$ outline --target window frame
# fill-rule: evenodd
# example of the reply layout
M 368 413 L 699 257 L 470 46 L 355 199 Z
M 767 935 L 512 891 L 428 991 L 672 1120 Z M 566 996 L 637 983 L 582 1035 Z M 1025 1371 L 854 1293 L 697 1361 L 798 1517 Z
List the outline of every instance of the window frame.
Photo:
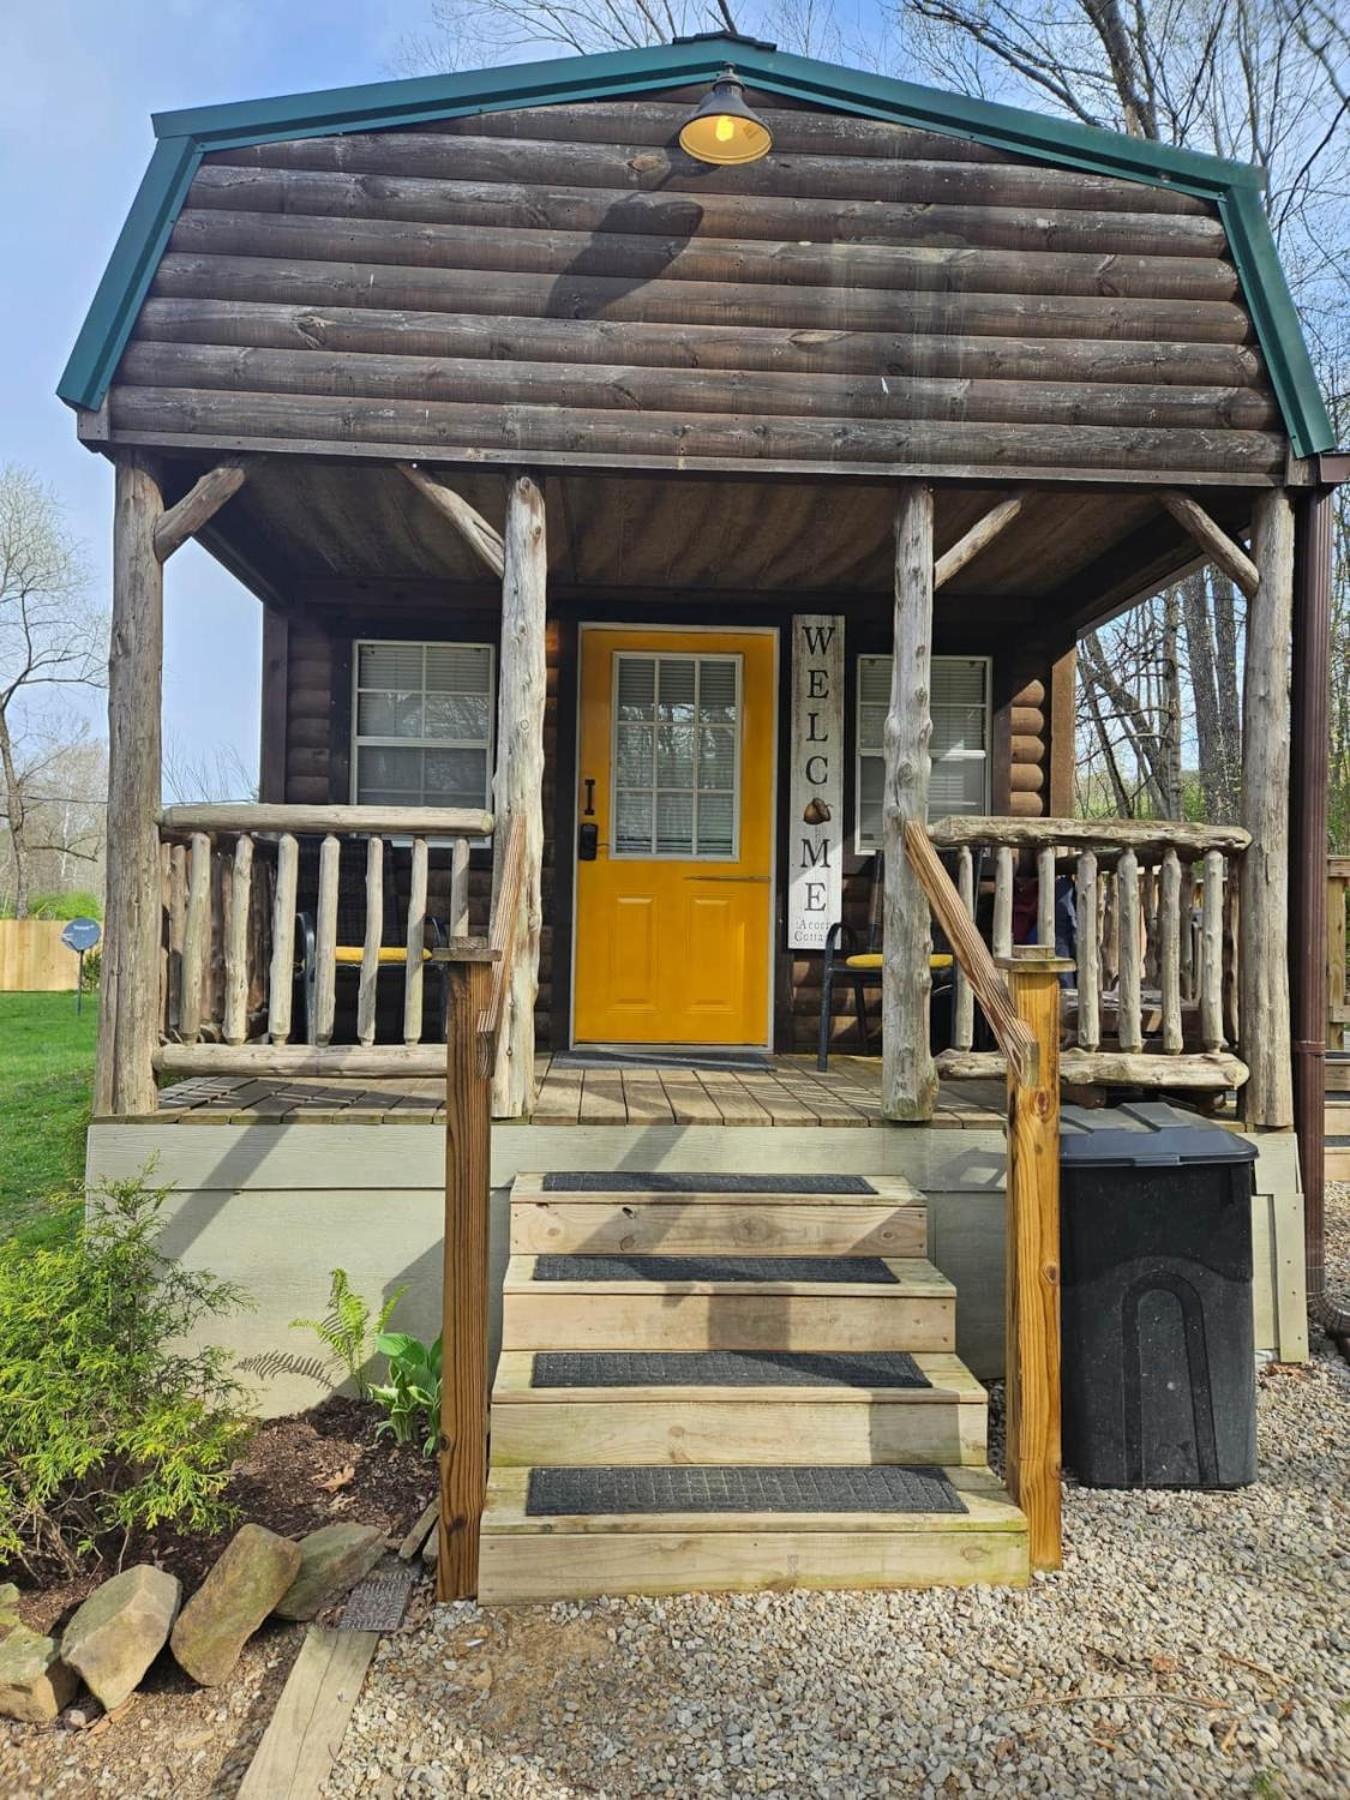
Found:
M 743 795 L 742 786 L 742 764 L 744 725 L 744 656 L 739 652 L 715 651 L 677 651 L 617 649 L 612 652 L 610 680 L 610 859 L 623 862 L 660 861 L 739 863 L 741 856 Z M 733 661 L 735 668 L 735 698 L 736 714 L 732 793 L 734 801 L 732 846 L 730 852 L 668 852 L 659 850 L 631 851 L 618 849 L 618 702 L 620 662 L 633 660 L 652 661 L 658 665 L 655 691 L 659 696 L 659 664 L 663 661 L 690 660 L 701 662 L 714 660 Z M 653 846 L 655 842 L 656 757 L 654 736 L 653 743 Z M 690 791 L 694 798 L 693 841 L 698 843 L 696 786 Z M 660 722 L 653 716 L 652 726 L 654 735 Z
M 862 767 L 864 758 L 884 759 L 884 751 L 864 750 L 861 739 L 862 684 L 861 673 L 863 662 L 894 661 L 893 652 L 861 652 L 854 657 L 854 698 L 852 723 L 854 732 L 852 834 L 854 853 L 859 856 L 871 856 L 882 850 L 882 843 L 864 837 L 862 818 Z M 992 779 L 993 733 L 992 677 L 993 657 L 987 655 L 952 654 L 932 656 L 933 665 L 956 662 L 980 664 L 984 673 L 984 749 L 981 756 L 984 766 L 982 806 L 985 813 L 989 811 Z M 975 760 L 971 753 L 964 753 L 953 760 Z
M 485 791 L 481 805 L 491 811 L 495 748 L 497 660 L 497 646 L 491 642 L 436 638 L 388 638 L 363 636 L 352 639 L 351 658 L 350 803 L 354 805 L 376 804 L 360 801 L 360 758 L 362 749 L 485 750 Z M 361 652 L 365 647 L 407 649 L 415 646 L 422 652 L 422 683 L 420 691 L 424 703 L 426 695 L 426 652 L 433 647 L 487 652 L 487 733 L 485 739 L 422 737 L 417 738 L 364 735 L 359 732 L 360 694 L 364 691 L 378 692 L 387 690 L 363 690 L 360 678 Z M 424 807 L 433 803 L 420 800 L 414 804 Z

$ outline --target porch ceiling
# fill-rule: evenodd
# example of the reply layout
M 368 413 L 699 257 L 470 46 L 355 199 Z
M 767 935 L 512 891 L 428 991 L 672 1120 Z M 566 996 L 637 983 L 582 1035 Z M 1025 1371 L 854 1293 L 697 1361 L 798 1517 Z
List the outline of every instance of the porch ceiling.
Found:
M 889 483 L 631 477 L 578 473 L 546 476 L 550 577 L 557 590 L 620 594 L 859 597 L 890 594 L 895 486 Z M 259 595 L 285 607 L 360 606 L 414 609 L 449 599 L 495 605 L 495 585 L 452 527 L 393 468 L 296 458 L 255 463 L 248 482 L 205 533 L 209 548 Z M 1195 560 L 1194 546 L 1149 491 L 1054 486 L 1033 491 L 1015 522 L 941 590 L 938 603 L 950 622 L 993 615 L 1001 625 L 1079 623 L 1110 610 Z M 939 555 L 1012 488 L 956 485 L 937 488 L 936 543 Z M 457 471 L 451 484 L 499 528 L 504 512 L 504 476 L 494 471 Z M 1233 532 L 1245 526 L 1249 497 L 1210 488 L 1203 498 L 1208 509 Z M 180 464 L 184 489 L 198 471 Z

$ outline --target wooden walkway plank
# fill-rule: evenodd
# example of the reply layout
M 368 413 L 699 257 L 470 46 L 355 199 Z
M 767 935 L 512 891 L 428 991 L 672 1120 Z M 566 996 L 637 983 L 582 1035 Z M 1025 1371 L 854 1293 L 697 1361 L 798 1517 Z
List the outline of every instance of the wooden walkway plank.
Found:
M 702 1124 L 721 1125 L 723 1121 L 722 1113 L 694 1070 L 666 1068 L 661 1070 L 662 1085 L 672 1109 L 674 1121 L 680 1124 Z
M 589 1069 L 585 1071 L 579 1116 L 579 1122 L 589 1124 L 627 1124 L 627 1114 L 622 1071 L 617 1069 Z
M 311 1626 L 266 1730 L 238 1792 L 239 1800 L 317 1800 L 336 1760 L 346 1727 L 381 1635 L 375 1632 L 325 1630 Z
M 623 1072 L 623 1085 L 629 1124 L 670 1123 L 674 1122 L 674 1114 L 658 1072 L 654 1069 L 628 1069 Z

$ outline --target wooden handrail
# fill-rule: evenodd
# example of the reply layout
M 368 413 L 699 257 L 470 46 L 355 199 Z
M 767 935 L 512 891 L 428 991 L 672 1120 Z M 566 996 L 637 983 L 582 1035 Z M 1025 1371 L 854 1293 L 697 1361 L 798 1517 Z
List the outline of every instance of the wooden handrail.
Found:
M 213 832 L 225 833 L 374 834 L 389 836 L 411 836 L 483 838 L 492 835 L 493 815 L 484 809 L 345 805 L 205 804 L 167 807 L 158 815 L 158 824 L 164 833 Z
M 1017 1016 L 1012 995 L 978 932 L 958 892 L 943 867 L 925 827 L 915 819 L 905 821 L 904 837 L 906 852 L 935 919 L 941 927 L 1007 1061 L 1008 1067 L 1024 1083 L 1036 1079 L 1037 1042 L 1034 1035 Z
M 1074 966 L 1049 947 L 1026 947 L 994 963 L 962 898 L 943 867 L 925 826 L 916 820 L 905 821 L 904 849 L 934 916 L 946 934 L 956 960 L 987 1017 L 1006 1059 L 1008 1098 L 1006 1258 L 1005 1267 L 1006 1339 L 1005 1369 L 1007 1438 L 1005 1477 L 1010 1494 L 1027 1516 L 1030 1561 L 1035 1568 L 1056 1568 L 1062 1563 L 1060 1430 L 1059 1207 L 1059 975 Z
M 512 820 L 502 864 L 501 880 L 491 922 L 489 944 L 495 957 L 489 999 L 478 1020 L 477 1029 L 479 1068 L 482 1076 L 490 1078 L 494 1069 L 512 968 L 520 934 L 519 926 L 525 865 L 525 823 L 521 817 Z
M 931 822 L 927 830 L 933 843 L 944 849 L 970 845 L 1006 846 L 1012 848 L 1113 848 L 1163 852 L 1170 849 L 1191 860 L 1213 850 L 1237 853 L 1249 848 L 1252 834 L 1238 825 L 1204 825 L 1162 820 L 1050 818 L 956 815 Z

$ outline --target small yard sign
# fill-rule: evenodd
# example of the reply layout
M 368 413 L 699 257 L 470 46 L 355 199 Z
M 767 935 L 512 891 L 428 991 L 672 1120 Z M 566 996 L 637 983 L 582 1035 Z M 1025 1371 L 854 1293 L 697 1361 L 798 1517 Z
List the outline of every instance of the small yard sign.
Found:
M 86 952 L 97 946 L 101 936 L 101 928 L 97 921 L 86 917 L 79 917 L 68 921 L 61 934 L 61 940 L 68 948 L 77 953 L 79 960 L 79 972 L 77 980 L 77 1014 L 82 1011 L 84 960 Z
M 788 948 L 822 950 L 829 926 L 839 919 L 842 897 L 844 706 L 844 618 L 835 616 L 799 615 L 794 620 L 792 684 Z

